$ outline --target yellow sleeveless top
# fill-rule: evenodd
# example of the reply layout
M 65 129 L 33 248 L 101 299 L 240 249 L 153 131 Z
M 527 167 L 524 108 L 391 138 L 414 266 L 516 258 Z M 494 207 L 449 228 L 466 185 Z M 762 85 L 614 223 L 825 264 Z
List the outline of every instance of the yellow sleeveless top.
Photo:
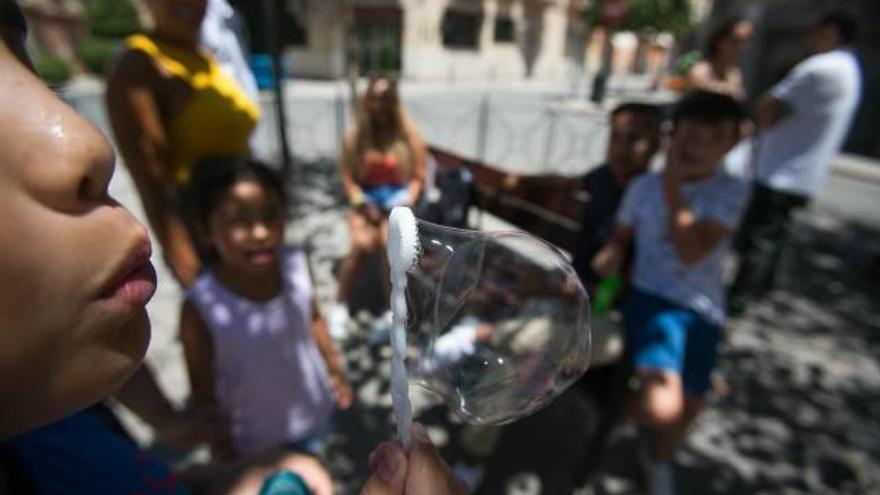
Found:
M 169 73 L 187 83 L 193 90 L 190 100 L 179 114 L 173 116 L 168 130 L 169 164 L 169 177 L 179 186 L 187 183 L 198 160 L 209 155 L 249 155 L 249 138 L 259 118 L 260 108 L 239 87 L 235 81 L 224 73 L 213 56 L 195 53 L 166 44 L 143 35 L 133 35 L 125 40 L 129 48 L 141 51 L 156 61 Z

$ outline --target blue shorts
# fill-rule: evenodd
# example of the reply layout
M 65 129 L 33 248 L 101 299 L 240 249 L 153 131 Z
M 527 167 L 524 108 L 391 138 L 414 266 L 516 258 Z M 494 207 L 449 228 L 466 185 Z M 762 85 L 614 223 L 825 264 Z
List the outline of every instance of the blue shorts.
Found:
M 696 312 L 678 305 L 660 297 L 632 288 L 629 293 L 625 311 L 625 323 L 629 349 L 636 369 L 650 368 L 675 372 L 681 376 L 685 393 L 694 397 L 704 396 L 711 387 L 710 375 L 716 365 L 721 332 L 720 326 L 707 320 Z
M 400 194 L 406 192 L 406 187 L 395 185 L 384 185 L 380 186 L 370 186 L 363 189 L 366 201 L 377 205 L 382 211 L 390 211 L 397 201 Z

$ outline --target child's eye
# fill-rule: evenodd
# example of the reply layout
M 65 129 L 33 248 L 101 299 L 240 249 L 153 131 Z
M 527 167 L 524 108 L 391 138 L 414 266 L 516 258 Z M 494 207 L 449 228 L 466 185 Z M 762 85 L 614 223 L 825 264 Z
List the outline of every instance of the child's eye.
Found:
M 242 215 L 233 215 L 226 218 L 225 221 L 228 225 L 235 227 L 239 227 L 248 225 L 252 221 L 249 217 Z

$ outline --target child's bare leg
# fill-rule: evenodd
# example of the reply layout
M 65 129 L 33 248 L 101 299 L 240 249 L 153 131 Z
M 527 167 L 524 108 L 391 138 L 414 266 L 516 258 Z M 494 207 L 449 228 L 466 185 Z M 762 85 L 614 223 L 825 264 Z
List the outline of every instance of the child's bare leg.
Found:
M 652 441 L 652 459 L 659 461 L 671 461 L 677 448 L 682 442 L 686 434 L 689 427 L 693 421 L 705 407 L 705 399 L 701 398 L 691 398 L 689 397 L 684 400 L 684 407 L 678 421 L 668 426 L 655 430 Z
M 685 406 L 681 376 L 676 373 L 670 371 L 651 369 L 643 369 L 638 371 L 639 387 L 630 405 L 630 415 L 638 424 L 652 429 L 651 456 L 653 460 L 662 461 L 671 460 L 679 435 L 675 434 L 679 428 L 684 416 Z
M 366 218 L 358 212 L 350 212 L 347 217 L 351 239 L 350 244 L 350 251 L 341 264 L 337 297 L 337 302 L 347 302 L 353 282 L 362 270 L 365 261 L 375 244 L 376 228 L 368 222 Z

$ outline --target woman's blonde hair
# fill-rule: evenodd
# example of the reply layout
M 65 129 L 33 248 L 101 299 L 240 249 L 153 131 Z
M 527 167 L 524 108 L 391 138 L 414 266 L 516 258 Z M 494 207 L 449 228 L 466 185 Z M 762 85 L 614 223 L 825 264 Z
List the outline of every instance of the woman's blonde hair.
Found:
M 392 130 L 393 140 L 388 151 L 394 153 L 399 159 L 404 177 L 408 179 L 413 175 L 413 161 L 417 155 L 416 147 L 419 140 L 412 122 L 401 104 L 396 81 L 388 77 L 380 75 L 371 78 L 365 92 L 359 101 L 354 136 L 354 146 L 357 157 L 352 171 L 356 179 L 361 180 L 365 173 L 362 161 L 364 154 L 371 149 L 378 150 L 382 149 L 377 139 L 377 131 L 374 121 L 370 117 L 367 101 L 369 95 L 377 83 L 384 81 L 388 83 L 389 113 L 391 117 L 388 123 Z

